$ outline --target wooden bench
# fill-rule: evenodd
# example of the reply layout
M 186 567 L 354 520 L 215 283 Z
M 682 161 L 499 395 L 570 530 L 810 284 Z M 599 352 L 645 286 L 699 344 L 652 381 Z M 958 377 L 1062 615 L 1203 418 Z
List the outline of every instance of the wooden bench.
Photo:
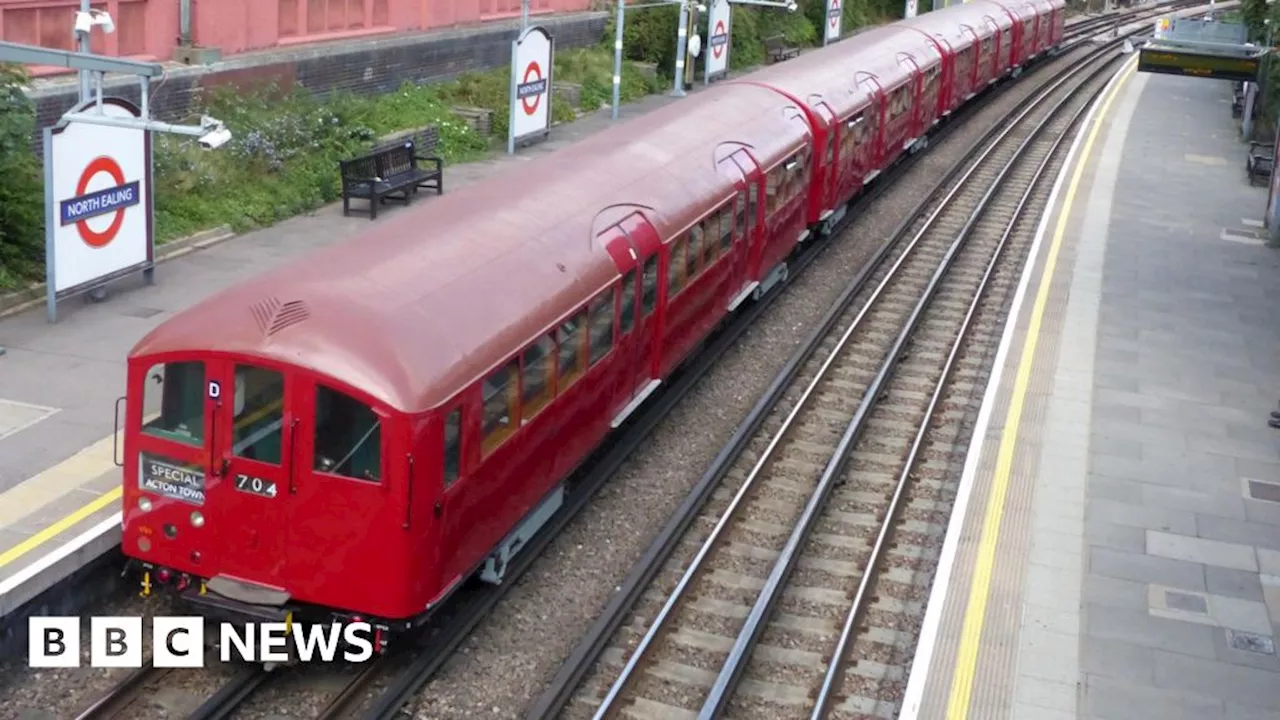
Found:
M 390 198 L 407 204 L 420 188 L 435 189 L 439 195 L 443 193 L 443 171 L 441 158 L 432 155 L 438 142 L 438 129 L 434 127 L 376 148 L 365 155 L 340 162 L 344 216 L 350 215 L 350 199 L 364 199 L 370 202 L 370 219 L 376 219 L 378 206 Z M 418 163 L 428 163 L 431 167 L 422 167 Z
M 1246 170 L 1251 185 L 1257 185 L 1259 180 L 1265 180 L 1269 178 L 1273 170 L 1273 163 L 1275 147 L 1273 143 L 1262 143 L 1254 141 L 1249 143 L 1249 150 L 1246 160 Z
M 798 56 L 800 52 L 799 48 L 789 46 L 786 42 L 786 37 L 780 34 L 766 38 L 764 42 L 764 46 L 771 63 L 781 61 Z

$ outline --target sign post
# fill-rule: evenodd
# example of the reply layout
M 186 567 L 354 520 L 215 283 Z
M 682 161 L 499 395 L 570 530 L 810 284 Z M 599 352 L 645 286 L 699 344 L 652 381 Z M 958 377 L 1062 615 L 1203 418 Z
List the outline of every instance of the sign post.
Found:
M 707 55 L 704 64 L 704 82 L 708 84 L 727 75 L 732 27 L 731 22 L 732 8 L 729 0 L 711 0 L 708 14 Z
M 827 0 L 826 22 L 823 42 L 824 46 L 836 41 L 840 38 L 842 15 L 842 0 Z
M 141 127 L 116 127 L 70 122 L 65 118 L 44 130 L 44 149 L 46 226 L 47 310 L 49 322 L 56 322 L 58 299 L 98 289 L 106 283 L 141 270 L 148 284 L 154 282 L 154 243 L 152 215 L 151 148 L 149 132 Z M 105 116 L 139 120 L 143 116 L 138 108 L 119 98 L 102 99 L 100 108 Z M 81 112 L 94 103 L 84 100 L 72 112 Z
M 535 26 L 524 30 L 518 39 L 512 42 L 512 70 L 510 88 L 510 115 L 508 145 L 508 153 L 513 155 L 517 142 L 527 140 L 535 136 L 544 137 L 549 133 L 551 114 L 551 97 L 554 45 L 553 37 L 543 27 Z
M 910 18 L 915 17 L 918 13 L 918 0 L 906 0 L 904 11 L 904 18 Z

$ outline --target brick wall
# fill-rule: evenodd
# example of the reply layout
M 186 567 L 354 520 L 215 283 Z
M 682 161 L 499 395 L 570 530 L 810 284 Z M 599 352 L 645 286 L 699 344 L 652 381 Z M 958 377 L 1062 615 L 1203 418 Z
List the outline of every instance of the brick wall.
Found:
M 298 85 L 321 95 L 338 89 L 364 94 L 394 91 L 406 80 L 418 83 L 443 80 L 469 70 L 482 70 L 509 65 L 511 44 L 518 34 L 519 19 L 449 30 L 325 44 L 238 55 L 208 67 L 174 66 L 162 80 L 151 82 L 151 114 L 154 119 L 170 122 L 186 120 L 199 89 L 230 84 L 246 88 L 275 81 L 284 90 Z M 603 37 L 607 13 L 583 13 L 535 19 L 554 36 L 557 48 L 570 48 L 596 44 Z M 41 82 L 29 93 L 38 108 L 38 130 L 34 140 L 37 153 L 41 152 L 43 128 L 56 122 L 76 101 L 77 91 L 73 77 Z M 111 76 L 103 93 L 139 103 L 139 80 L 133 77 Z

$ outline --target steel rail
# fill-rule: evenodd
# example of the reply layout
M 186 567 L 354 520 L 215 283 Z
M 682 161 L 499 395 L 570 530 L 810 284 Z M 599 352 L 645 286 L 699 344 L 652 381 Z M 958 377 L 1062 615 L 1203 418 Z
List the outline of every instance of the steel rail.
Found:
M 984 161 L 1025 118 L 1063 85 L 1112 49 L 1110 44 L 1079 61 L 1046 87 L 992 138 L 989 143 L 930 214 L 921 228 L 914 236 L 840 339 L 783 422 L 725 510 L 711 533 L 702 545 L 631 655 L 594 715 L 594 720 L 602 720 L 610 711 L 630 681 L 649 647 L 663 630 L 671 613 L 683 598 L 684 593 L 699 571 L 704 560 L 716 546 L 722 532 L 732 521 L 744 497 L 754 488 L 760 472 L 789 430 L 815 389 L 826 377 L 830 367 L 890 283 L 897 279 L 899 269 L 973 174 L 980 170 Z M 713 686 L 711 697 L 716 698 L 732 682 L 722 674 Z M 748 617 L 747 628 L 758 622 L 761 608 L 756 606 Z M 843 454 L 850 439 L 846 434 L 837 447 L 837 452 Z M 765 586 L 768 590 L 777 580 L 778 565 Z M 794 536 L 788 540 L 783 557 L 790 557 Z M 741 652 L 741 635 L 730 656 Z M 808 518 L 814 508 L 807 506 L 801 518 Z M 860 407 L 855 417 L 860 424 L 864 409 Z
M 1094 90 L 1089 99 L 1076 110 L 1068 121 L 1065 131 L 1055 139 L 1029 181 L 995 249 L 967 311 L 925 412 L 924 418 L 914 438 L 909 454 L 897 479 L 893 496 L 847 615 L 809 720 L 823 720 L 827 714 L 827 708 L 843 675 L 844 657 L 853 637 L 853 632 L 864 608 L 868 591 L 886 547 L 898 514 L 902 498 L 910 485 L 910 476 L 925 438 L 932 425 L 931 420 L 941 399 L 990 280 L 994 273 L 1013 232 L 1043 175 L 1079 118 L 1105 89 L 1105 85 Z M 1111 67 L 1115 59 L 1103 64 L 1086 82 Z M 1076 95 L 1078 89 L 1063 99 L 1050 113 L 1056 113 L 1059 107 Z M 1044 120 L 1045 125 L 1055 118 L 1051 115 Z M 969 233 L 968 224 L 961 233 Z M 1028 146 L 1034 135 L 1023 144 Z
M 732 463 L 739 456 L 821 342 L 893 248 L 899 244 L 909 229 L 976 155 L 981 147 L 1000 132 L 1001 126 L 995 125 L 986 131 L 965 154 L 950 167 L 899 225 L 842 293 L 807 339 L 788 360 L 679 507 L 633 568 L 539 698 L 531 705 L 526 714 L 528 720 L 551 718 L 565 706 L 615 632 L 675 547 Z M 961 108 L 950 120 L 954 123 L 980 110 L 985 104 L 973 103 Z M 956 126 L 952 124 L 941 129 L 935 139 L 943 139 Z M 842 233 L 851 221 L 851 212 L 833 234 Z M 991 89 L 997 93 L 1007 92 L 1012 85 L 1000 84 Z M 898 174 L 892 168 L 880 178 L 888 182 Z M 1036 63 L 1023 77 L 1050 66 Z M 1129 31 L 1124 37 L 1137 36 L 1142 31 Z M 1070 52 L 1084 43 L 1063 47 Z M 876 184 L 872 192 L 883 190 L 884 185 Z M 1119 45 L 1120 38 L 1103 47 Z M 1020 101 L 1020 108 L 1033 98 Z M 857 208 L 862 201 L 855 201 L 851 208 Z
M 986 215 L 994 199 L 1005 187 L 1013 171 L 1022 165 L 1028 151 L 1058 118 L 1061 108 L 1071 100 L 1101 71 L 1115 62 L 1115 58 L 1101 61 L 1102 66 L 1047 109 L 1045 116 L 1020 143 L 987 188 L 957 234 L 881 364 L 876 376 L 866 390 L 860 403 L 785 544 L 716 678 L 699 714 L 700 720 L 712 720 L 721 716 L 736 690 L 738 682 L 806 543 L 834 485 L 842 476 L 853 449 L 865 428 L 867 419 L 893 375 L 901 356 L 958 256 L 968 243 L 979 220 Z M 878 534 L 877 551 L 882 550 L 882 539 L 892 527 L 893 515 L 886 512 Z M 859 590 L 859 598 L 873 574 L 869 565 L 862 574 Z M 986 282 L 976 290 L 974 305 L 981 299 Z M 1016 212 L 1008 226 L 1010 230 L 1021 218 Z M 899 484 L 894 499 L 900 498 L 902 488 Z M 1030 181 L 1033 188 L 1039 178 L 1039 173 Z M 959 331 L 964 336 L 967 324 Z M 1021 117 L 1009 129 L 1018 126 Z
M 111 717 L 107 712 L 123 701 L 132 697 L 140 687 L 145 686 L 148 681 L 165 673 L 149 661 L 142 667 L 134 670 L 77 716 L 75 720 L 94 720 L 98 718 Z
M 260 664 L 255 663 L 241 669 L 226 683 L 222 686 L 189 716 L 189 720 L 222 720 L 231 716 L 238 707 L 272 674 Z

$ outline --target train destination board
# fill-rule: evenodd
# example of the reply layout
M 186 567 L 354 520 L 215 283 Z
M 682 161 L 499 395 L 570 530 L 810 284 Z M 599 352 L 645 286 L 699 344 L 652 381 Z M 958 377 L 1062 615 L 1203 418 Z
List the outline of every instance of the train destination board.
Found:
M 1256 56 L 1199 53 L 1186 50 L 1155 46 L 1141 47 L 1138 67 L 1138 71 L 1162 74 L 1188 75 L 1210 79 L 1220 79 L 1240 81 L 1255 81 L 1258 74 L 1260 57 Z

